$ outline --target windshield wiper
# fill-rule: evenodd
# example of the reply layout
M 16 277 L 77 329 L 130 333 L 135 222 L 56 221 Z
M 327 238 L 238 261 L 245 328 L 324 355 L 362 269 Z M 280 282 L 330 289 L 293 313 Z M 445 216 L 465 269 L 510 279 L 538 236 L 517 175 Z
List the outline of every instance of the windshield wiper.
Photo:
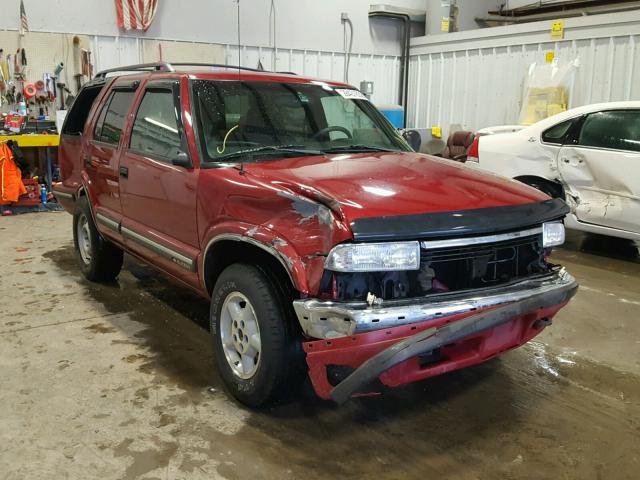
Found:
M 238 151 L 219 156 L 214 159 L 217 161 L 221 161 L 242 156 L 250 156 L 261 153 L 286 153 L 304 155 L 306 156 L 311 155 L 322 155 L 324 152 L 316 150 L 301 148 L 304 145 L 266 145 L 262 146 Z
M 396 150 L 382 147 L 367 145 L 357 144 L 352 145 L 339 146 L 328 148 L 323 151 L 326 153 L 349 152 L 369 152 L 367 151 L 376 152 L 395 152 L 400 150 Z

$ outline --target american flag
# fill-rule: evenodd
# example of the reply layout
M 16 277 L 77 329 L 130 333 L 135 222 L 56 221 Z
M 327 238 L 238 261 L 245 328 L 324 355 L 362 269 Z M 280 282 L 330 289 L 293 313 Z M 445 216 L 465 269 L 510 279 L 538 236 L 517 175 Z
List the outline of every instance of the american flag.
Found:
M 115 0 L 117 15 L 117 20 L 119 28 L 126 30 L 141 30 L 146 31 L 151 24 L 157 10 L 158 0 Z
M 23 0 L 21 0 L 20 3 L 20 26 L 19 31 L 20 35 L 24 35 L 29 29 L 27 17 L 24 5 Z

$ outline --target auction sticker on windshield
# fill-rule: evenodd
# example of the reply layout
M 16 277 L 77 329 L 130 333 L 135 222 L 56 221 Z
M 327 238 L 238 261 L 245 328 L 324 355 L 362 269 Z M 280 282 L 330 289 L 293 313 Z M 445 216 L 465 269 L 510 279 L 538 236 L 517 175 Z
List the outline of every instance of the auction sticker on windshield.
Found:
M 348 99 L 361 100 L 368 100 L 368 99 L 363 93 L 358 90 L 352 89 L 334 89 L 337 93 L 343 97 Z

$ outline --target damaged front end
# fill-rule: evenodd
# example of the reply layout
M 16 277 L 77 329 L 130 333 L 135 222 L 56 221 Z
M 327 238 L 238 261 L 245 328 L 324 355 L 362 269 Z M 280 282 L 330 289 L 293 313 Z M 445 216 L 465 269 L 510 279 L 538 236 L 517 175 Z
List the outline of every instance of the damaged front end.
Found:
M 318 297 L 294 300 L 294 308 L 305 335 L 311 339 L 304 344 L 312 383 L 320 397 L 342 402 L 355 394 L 366 394 L 376 390 L 370 383 L 376 379 L 386 386 L 397 386 L 481 362 L 526 342 L 539 333 L 577 290 L 576 280 L 562 268 L 547 262 L 551 247 L 563 243 L 564 230 L 560 221 L 568 209 L 562 201 L 547 201 L 528 205 L 426 215 L 397 223 L 396 218 L 362 228 L 351 224 L 356 242 L 336 246 L 327 258 Z M 367 242 L 372 240 L 392 240 L 390 225 L 398 226 L 394 236 L 401 241 Z

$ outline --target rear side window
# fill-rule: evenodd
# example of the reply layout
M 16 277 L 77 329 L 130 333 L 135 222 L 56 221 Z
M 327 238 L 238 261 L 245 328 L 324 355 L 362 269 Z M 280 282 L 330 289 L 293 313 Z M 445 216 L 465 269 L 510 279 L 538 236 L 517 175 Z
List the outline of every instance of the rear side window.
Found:
M 542 137 L 542 141 L 545 143 L 561 145 L 566 143 L 567 138 L 570 131 L 576 119 L 570 119 L 554 126 L 550 128 L 543 132 Z
M 580 146 L 640 152 L 640 110 L 621 110 L 619 111 L 607 111 L 594 113 L 587 116 L 583 124 L 578 140 Z
M 121 91 L 117 90 L 111 93 L 111 94 L 99 116 L 94 132 L 94 139 L 106 143 L 117 145 L 120 139 L 124 125 L 126 115 L 132 102 L 135 92 L 133 91 Z
M 80 135 L 83 131 L 87 119 L 95 100 L 103 88 L 103 85 L 93 87 L 88 87 L 81 90 L 72 105 L 66 117 L 61 133 L 64 135 Z
M 176 157 L 182 150 L 177 118 L 177 112 L 172 91 L 168 89 L 152 89 L 146 91 L 137 113 L 133 126 L 130 143 L 130 149 L 148 155 L 171 159 Z

